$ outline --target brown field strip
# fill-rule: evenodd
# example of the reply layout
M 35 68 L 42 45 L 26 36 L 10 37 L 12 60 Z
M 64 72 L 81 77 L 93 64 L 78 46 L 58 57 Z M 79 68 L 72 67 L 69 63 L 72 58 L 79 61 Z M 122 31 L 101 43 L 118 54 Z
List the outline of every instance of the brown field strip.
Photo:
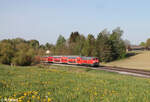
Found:
M 102 63 L 101 65 L 109 66 L 118 67 L 126 68 L 141 69 L 150 70 L 150 51 L 144 51 L 134 56 L 130 57 L 129 58 L 116 61 L 115 61 L 108 63 Z

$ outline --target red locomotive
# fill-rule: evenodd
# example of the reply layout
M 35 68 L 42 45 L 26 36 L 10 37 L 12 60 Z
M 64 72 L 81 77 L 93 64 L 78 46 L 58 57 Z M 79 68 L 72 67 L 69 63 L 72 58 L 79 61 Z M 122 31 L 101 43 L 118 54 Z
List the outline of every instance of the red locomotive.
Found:
M 45 57 L 41 57 L 41 61 L 43 62 L 50 63 L 57 63 L 68 64 L 83 65 L 95 66 L 99 66 L 99 62 L 98 58 L 94 57 L 90 57 L 78 56 L 47 56 Z

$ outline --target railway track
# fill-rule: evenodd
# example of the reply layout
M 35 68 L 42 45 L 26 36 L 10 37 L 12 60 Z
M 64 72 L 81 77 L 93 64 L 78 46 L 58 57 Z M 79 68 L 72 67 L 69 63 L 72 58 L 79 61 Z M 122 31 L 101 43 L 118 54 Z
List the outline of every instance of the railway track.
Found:
M 120 74 L 124 74 L 129 75 L 141 77 L 150 78 L 150 71 L 137 69 L 121 68 L 119 67 L 100 67 L 97 69 L 102 70 L 113 72 L 116 72 Z
M 134 76 L 148 78 L 150 78 L 150 71 L 138 69 L 131 69 L 127 68 L 113 67 L 104 66 L 96 67 L 81 66 L 71 65 L 57 64 L 52 64 L 54 65 L 69 66 L 74 66 L 78 67 L 87 68 L 98 70 L 102 70 L 110 72 L 115 72 L 121 74 L 129 75 Z

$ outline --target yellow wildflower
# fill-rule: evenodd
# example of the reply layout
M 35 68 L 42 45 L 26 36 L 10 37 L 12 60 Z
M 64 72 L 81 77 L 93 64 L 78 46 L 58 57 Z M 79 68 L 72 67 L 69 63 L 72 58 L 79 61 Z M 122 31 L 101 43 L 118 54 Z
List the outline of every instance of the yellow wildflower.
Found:
M 26 94 L 28 93 L 24 93 L 24 96 L 28 95 Z
M 20 100 L 19 98 L 18 102 L 22 102 L 21 98 Z
M 97 96 L 97 92 L 95 92 L 94 95 Z
M 34 94 L 37 95 L 39 93 L 35 91 Z
M 51 102 L 51 98 L 48 98 L 48 102 Z
M 21 100 L 22 99 L 26 96 L 21 96 Z
M 46 102 L 46 99 L 45 99 L 42 101 Z
M 28 94 L 31 94 L 32 92 L 33 91 L 29 91 Z
M 48 92 L 48 96 L 49 95 L 52 93 Z
M 37 99 L 40 99 L 40 96 L 38 96 Z
M 33 98 L 35 98 L 34 94 L 32 97 Z

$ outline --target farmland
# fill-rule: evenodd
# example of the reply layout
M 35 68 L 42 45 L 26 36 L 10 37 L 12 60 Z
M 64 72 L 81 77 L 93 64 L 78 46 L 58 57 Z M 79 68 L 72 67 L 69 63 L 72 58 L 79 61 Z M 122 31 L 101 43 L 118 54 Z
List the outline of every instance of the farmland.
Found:
M 150 58 L 150 51 L 141 51 L 143 52 L 138 52 L 138 54 L 134 56 L 132 56 L 128 58 L 116 61 L 115 61 L 108 63 L 103 63 L 103 65 L 108 66 L 114 66 L 126 68 L 141 69 L 150 70 L 150 62 L 149 64 Z
M 149 102 L 150 98 L 150 79 L 135 77 L 131 76 L 121 75 L 114 73 L 102 71 L 93 70 L 89 69 L 84 69 L 75 67 L 65 66 L 66 67 L 60 66 L 48 66 L 42 67 L 44 66 L 22 67 L 12 67 L 4 65 L 0 65 L 0 98 L 1 100 L 8 99 L 15 99 L 21 102 L 22 101 L 26 102 L 27 101 L 36 102 L 40 101 L 51 102 L 128 102 Z

